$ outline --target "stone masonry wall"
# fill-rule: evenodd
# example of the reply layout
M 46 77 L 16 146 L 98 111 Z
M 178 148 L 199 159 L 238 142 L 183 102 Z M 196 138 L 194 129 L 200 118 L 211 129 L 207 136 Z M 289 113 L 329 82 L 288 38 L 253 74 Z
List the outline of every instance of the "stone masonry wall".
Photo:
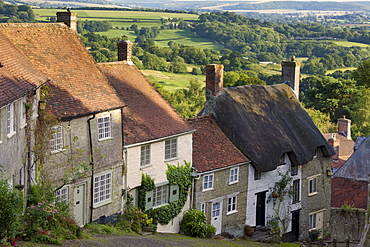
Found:
M 358 241 L 361 239 L 362 233 L 364 229 L 366 218 L 366 211 L 362 209 L 355 209 L 351 212 L 345 212 L 339 208 L 331 208 L 331 227 L 332 237 L 340 241 L 344 241 L 348 239 L 352 241 Z

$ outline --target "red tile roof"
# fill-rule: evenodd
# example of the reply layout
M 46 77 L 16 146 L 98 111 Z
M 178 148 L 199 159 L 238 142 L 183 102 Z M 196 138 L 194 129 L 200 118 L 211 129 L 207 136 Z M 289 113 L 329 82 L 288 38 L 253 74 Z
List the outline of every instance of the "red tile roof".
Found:
M 196 130 L 193 135 L 193 167 L 199 172 L 204 172 L 237 164 L 250 161 L 244 155 L 228 138 L 222 131 L 213 115 L 206 115 L 204 116 L 187 119 L 188 123 Z
M 178 113 L 169 103 L 141 73 L 136 66 L 128 64 L 124 61 L 120 62 L 106 63 L 99 64 L 99 66 L 117 92 L 120 99 L 124 101 L 127 105 L 124 109 L 124 139 L 125 145 L 129 145 L 142 142 L 170 136 L 190 131 L 192 130 Z
M 368 189 L 368 181 L 358 181 L 346 178 L 334 177 L 332 180 L 332 184 L 331 205 L 333 207 L 340 207 L 346 203 L 352 205 L 356 208 L 367 209 Z
M 96 64 L 77 35 L 68 27 L 64 24 L 60 23 L 50 23 L 46 24 L 34 23 L 0 23 L 0 34 L 7 36 L 12 43 L 26 56 L 31 63 L 51 80 L 50 87 L 50 95 L 47 106 L 55 116 L 62 118 L 70 118 L 88 114 L 94 112 L 98 112 L 121 107 L 123 104 L 116 95 L 114 90 L 109 84 L 107 80 L 97 67 Z
M 17 49 L 7 38 L 0 33 L 0 94 L 0 107 L 6 105 L 23 96 L 27 93 L 47 82 L 47 78 L 34 67 Z
M 348 139 L 341 134 L 337 133 L 325 133 L 324 136 L 327 140 L 331 139 L 333 134 L 335 134 L 335 137 L 339 143 L 338 156 L 339 160 L 345 161 L 353 154 L 354 150 L 354 146 L 355 142 L 351 139 Z M 345 163 L 340 161 L 339 163 L 335 164 L 333 159 L 333 167 L 338 168 Z M 334 157 L 336 156 L 335 154 Z

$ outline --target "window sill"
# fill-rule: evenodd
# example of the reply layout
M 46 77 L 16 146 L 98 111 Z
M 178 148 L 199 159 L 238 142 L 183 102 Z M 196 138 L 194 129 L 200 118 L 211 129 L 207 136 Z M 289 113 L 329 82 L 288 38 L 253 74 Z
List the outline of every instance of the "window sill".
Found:
M 177 160 L 180 158 L 176 157 L 174 158 L 165 159 L 164 162 L 173 161 L 173 160 Z
M 148 165 L 144 165 L 140 166 L 140 169 L 143 169 L 153 166 L 152 164 L 146 164 Z
M 98 208 L 105 205 L 112 203 L 112 201 L 110 198 L 109 200 L 103 201 L 96 203 L 95 202 L 93 206 L 94 210 L 96 208 Z
M 25 128 L 27 125 L 27 123 L 23 123 L 20 128 L 21 129 Z
M 59 150 L 54 150 L 50 152 L 52 154 L 56 154 L 64 151 L 67 149 L 57 149 Z
M 294 201 L 291 203 L 296 204 L 297 204 L 301 202 L 299 199 L 298 201 Z
M 0 144 L 2 144 L 4 142 L 0 140 Z
M 114 138 L 113 137 L 110 137 L 106 138 L 98 139 L 99 142 L 102 141 L 110 140 Z
M 318 192 L 312 192 L 314 193 L 309 193 L 308 196 L 310 197 L 318 194 Z
M 9 139 L 15 135 L 16 133 L 16 131 L 12 131 L 11 133 L 7 134 L 7 138 Z
M 234 182 L 229 182 L 229 185 L 232 185 L 238 183 L 240 181 L 232 181 Z
M 154 209 L 159 208 L 164 206 L 169 205 L 169 203 L 165 203 L 154 207 L 151 208 Z
M 214 190 L 214 188 L 206 188 L 208 189 L 203 189 L 202 192 L 205 192 Z
M 227 215 L 231 215 L 237 213 L 238 211 L 236 209 L 235 211 L 227 212 Z

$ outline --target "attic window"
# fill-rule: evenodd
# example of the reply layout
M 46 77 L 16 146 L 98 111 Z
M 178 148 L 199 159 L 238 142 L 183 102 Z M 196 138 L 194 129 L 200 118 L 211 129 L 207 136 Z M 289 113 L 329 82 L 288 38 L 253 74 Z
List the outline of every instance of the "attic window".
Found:
M 285 165 L 286 164 L 285 159 L 285 153 L 283 153 L 280 158 L 279 163 L 279 167 L 281 165 Z
M 262 173 L 256 169 L 254 169 L 254 180 L 260 180 L 262 175 Z

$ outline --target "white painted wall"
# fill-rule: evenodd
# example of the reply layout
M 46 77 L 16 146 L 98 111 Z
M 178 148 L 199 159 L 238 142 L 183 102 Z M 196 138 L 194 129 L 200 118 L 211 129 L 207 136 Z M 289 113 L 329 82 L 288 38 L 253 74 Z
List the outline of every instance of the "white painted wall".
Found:
M 252 165 L 249 165 L 248 182 L 247 202 L 246 213 L 246 225 L 256 226 L 256 203 L 257 197 L 256 193 L 267 191 L 266 196 L 266 226 L 269 220 L 276 217 L 275 215 L 274 206 L 273 200 L 268 201 L 275 183 L 276 182 L 281 180 L 281 175 L 280 177 L 279 172 L 284 174 L 288 171 L 290 171 L 291 163 L 286 154 L 285 159 L 286 164 L 277 167 L 277 169 L 269 172 L 263 172 L 260 180 L 254 180 L 254 169 Z M 292 204 L 292 198 L 287 196 L 280 208 L 280 215 L 284 215 L 289 214 L 291 219 L 291 212 L 297 210 L 301 208 L 301 203 Z M 293 180 L 301 178 L 301 168 L 299 167 L 298 171 L 298 175 L 292 177 Z M 287 231 L 291 231 L 291 222 L 289 222 L 289 227 Z
M 167 164 L 176 165 L 178 164 L 183 165 L 185 161 L 192 162 L 192 133 L 188 133 L 177 136 L 178 140 L 178 158 L 170 160 L 165 160 L 165 141 L 172 138 L 157 140 L 150 142 L 151 148 L 150 157 L 150 164 L 144 167 L 140 167 L 140 163 L 141 145 L 130 146 L 125 148 L 125 159 L 127 166 L 127 188 L 133 189 L 141 185 L 141 179 L 142 173 L 148 174 L 153 178 L 156 185 L 164 183 L 168 181 L 166 177 Z M 188 196 L 188 199 L 180 214 L 176 217 L 167 225 L 158 225 L 157 232 L 168 233 L 177 233 L 179 230 L 179 223 L 184 213 L 190 209 L 190 201 Z M 149 143 L 142 143 L 145 145 Z
M 173 165 L 180 164 L 180 165 L 184 164 L 184 159 L 188 162 L 192 162 L 192 135 L 193 134 L 189 133 L 184 135 L 178 136 L 178 155 L 177 159 L 165 160 L 165 140 L 156 141 L 150 142 L 151 148 L 151 155 L 150 164 L 144 167 L 140 167 L 140 161 L 141 145 L 128 147 L 126 150 L 127 178 L 127 186 L 132 189 L 141 185 L 141 179 L 142 173 L 148 174 L 155 180 L 155 184 L 159 184 L 167 181 L 166 175 L 165 173 L 167 169 L 167 163 Z

